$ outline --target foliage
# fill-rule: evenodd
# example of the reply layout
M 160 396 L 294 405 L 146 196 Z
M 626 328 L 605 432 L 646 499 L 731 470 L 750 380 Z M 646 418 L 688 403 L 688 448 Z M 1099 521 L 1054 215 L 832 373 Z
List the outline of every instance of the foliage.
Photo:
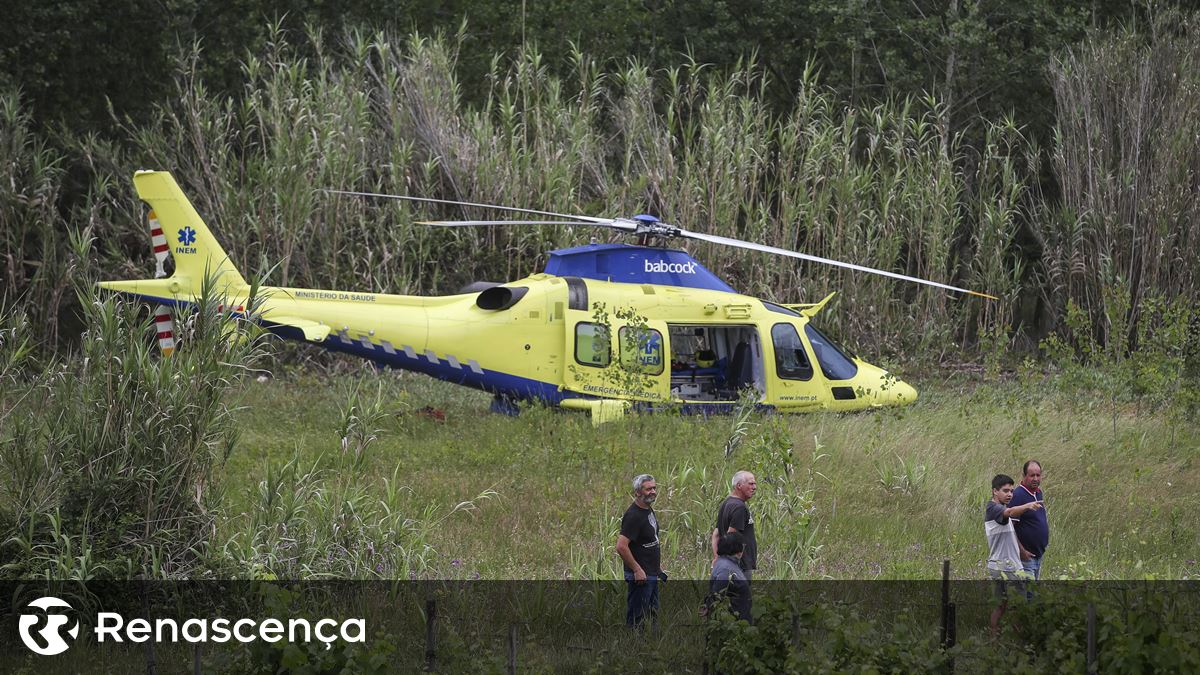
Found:
M 1118 420 L 1127 405 L 1135 405 L 1135 411 L 1167 409 L 1173 422 L 1194 418 L 1192 403 L 1198 380 L 1194 372 L 1189 371 L 1189 356 L 1197 314 L 1191 298 L 1178 298 L 1168 301 L 1158 296 L 1144 297 L 1137 309 L 1139 324 L 1131 329 L 1140 347 L 1137 351 L 1129 351 L 1124 340 L 1104 340 L 1105 333 L 1126 335 L 1127 319 L 1132 315 L 1128 289 L 1123 284 L 1104 287 L 1105 311 L 1102 321 L 1107 330 L 1098 329 L 1087 312 L 1073 301 L 1068 301 L 1063 328 L 1042 341 L 1042 347 L 1049 362 L 1061 375 L 1055 379 L 1067 391 L 1101 391 L 1107 395 L 1114 436 L 1117 432 Z
M 246 368 L 252 367 L 262 352 L 255 328 L 246 320 L 218 310 L 221 300 L 207 282 L 194 308 L 177 314 L 181 345 L 172 358 L 158 358 L 148 318 L 135 318 L 136 307 L 100 295 L 89 285 L 78 289 L 91 326 L 82 341 L 80 358 L 35 363 L 28 348 L 26 319 L 19 316 L 0 342 L 6 387 L 0 402 L 0 463 L 4 467 L 0 490 L 0 521 L 3 525 L 3 575 L 10 577 L 41 577 L 52 579 L 126 578 L 136 576 L 175 578 L 198 574 L 221 502 L 221 468 L 239 439 L 227 393 Z
M 311 675 L 327 673 L 361 673 L 369 675 L 393 672 L 396 647 L 391 638 L 378 632 L 361 644 L 344 643 L 328 649 L 325 643 L 317 641 L 297 644 L 286 641 L 271 642 L 260 640 L 240 644 L 237 652 L 232 655 L 222 653 L 215 664 L 220 672 L 259 673 L 266 675 L 283 672 Z M 262 584 L 257 587 L 264 614 L 273 617 L 296 617 L 312 613 L 312 609 L 304 605 L 303 598 L 283 586 L 272 584 Z
M 1124 588 L 1118 585 L 1095 584 L 1089 587 L 1055 586 L 1038 593 L 1037 602 L 1016 604 L 1014 621 L 1022 628 L 1022 637 L 1028 644 L 1028 650 L 1042 660 L 1042 670 L 1083 672 L 1087 665 L 1087 627 L 1088 605 L 1094 607 L 1096 619 L 1096 648 L 1098 672 L 1185 672 L 1200 668 L 1200 641 L 1190 626 L 1196 621 L 1195 592 L 1180 586 L 1178 594 L 1152 585 Z
M 418 512 L 407 512 L 403 505 L 404 494 L 412 489 L 401 484 L 399 466 L 384 482 L 382 497 L 377 496 L 356 478 L 364 463 L 363 456 L 343 456 L 336 470 L 302 469 L 293 461 L 281 467 L 268 467 L 265 479 L 258 485 L 251 511 L 235 522 L 236 532 L 221 546 L 221 556 L 212 562 L 235 575 L 258 574 L 281 579 L 345 578 L 424 579 L 437 565 L 437 552 L 431 544 L 434 532 L 456 513 L 476 511 L 481 503 L 500 496 L 490 489 L 443 512 L 437 505 L 428 504 Z
M 906 459 L 897 453 L 892 453 L 896 461 L 890 464 L 882 458 L 876 461 L 876 466 L 879 476 L 878 483 L 885 491 L 896 492 L 909 497 L 914 496 L 926 479 L 926 465 L 917 463 L 914 459 Z
M 720 72 L 692 62 L 657 76 L 641 63 L 604 64 L 576 52 L 570 76 L 557 78 L 534 49 L 523 50 L 509 67 L 495 61 L 481 105 L 465 102 L 456 63 L 464 36 L 451 40 L 352 32 L 334 39 L 314 30 L 297 46 L 280 30 L 244 62 L 245 97 L 216 102 L 193 57 L 181 62 L 174 95 L 151 123 L 127 126 L 129 157 L 85 138 L 80 144 L 98 188 L 89 215 L 97 236 L 114 243 L 101 268 L 136 268 L 146 256 L 141 222 L 115 190 L 131 166 L 170 166 L 200 212 L 215 225 L 241 268 L 261 257 L 280 263 L 271 281 L 283 285 L 367 288 L 406 293 L 446 291 L 481 278 L 513 278 L 536 270 L 547 249 L 574 243 L 578 235 L 556 226 L 463 231 L 430 230 L 413 222 L 430 216 L 430 208 L 322 195 L 313 186 L 536 206 L 564 212 L 631 213 L 650 210 L 693 228 L 983 289 L 1004 298 L 981 311 L 938 292 L 837 270 L 762 263 L 761 254 L 701 244 L 696 253 L 743 291 L 792 302 L 797 286 L 815 296 L 839 289 L 845 310 L 829 316 L 832 332 L 857 336 L 863 346 L 920 354 L 944 354 L 994 325 L 1010 325 L 1025 278 L 1017 234 L 1035 212 L 1027 184 L 1036 151 L 1011 123 L 990 123 L 983 153 L 969 174 L 958 168 L 968 149 L 945 124 L 943 104 L 935 98 L 903 99 L 845 109 L 810 71 L 800 82 L 795 104 L 786 114 L 775 114 L 764 97 L 767 76 L 754 60 Z M 431 215 L 462 216 L 458 208 Z M 472 265 L 443 264 L 468 258 Z
M 71 250 L 62 239 L 60 217 L 56 209 L 61 190 L 63 157 L 33 130 L 29 112 L 15 93 L 0 90 L 0 258 L 0 308 L 26 314 L 35 325 L 46 327 L 46 338 L 52 343 L 57 339 L 59 308 L 71 287 L 66 271 L 74 262 Z
M 905 620 L 884 621 L 877 617 L 870 618 L 852 606 L 838 606 L 817 602 L 800 602 L 792 598 L 771 596 L 755 604 L 762 609 L 753 625 L 736 620 L 727 612 L 713 612 L 706 630 L 710 661 L 719 672 L 764 673 L 818 673 L 855 671 L 862 672 L 933 672 L 945 667 L 949 656 L 938 648 L 935 631 L 928 626 L 920 626 Z
M 49 343 L 59 343 L 59 324 L 76 325 L 63 231 L 91 229 L 104 242 L 100 266 L 107 273 L 145 266 L 145 235 L 125 180 L 134 167 L 171 166 L 241 259 L 260 256 L 280 262 L 279 282 L 420 291 L 452 289 L 483 276 L 510 277 L 534 269 L 547 248 L 569 239 L 557 227 L 510 233 L 428 233 L 412 226 L 412 210 L 319 199 L 308 187 L 351 187 L 618 213 L 654 209 L 673 220 L 827 256 L 984 288 L 1004 299 L 978 308 L 886 282 L 783 264 L 764 267 L 748 254 L 711 250 L 717 268 L 741 288 L 787 300 L 793 289 L 844 289 L 848 318 L 833 319 L 873 348 L 940 358 L 980 339 L 990 356 L 1024 332 L 1037 338 L 1060 323 L 1068 298 L 1084 308 L 1103 332 L 1101 286 L 1117 276 L 1129 283 L 1132 329 L 1144 294 L 1186 298 L 1195 278 L 1187 230 L 1195 204 L 1188 187 L 1190 103 L 1194 17 L 1166 4 L 1087 0 L 1006 3 L 828 0 L 800 5 L 769 0 L 740 3 L 550 2 L 519 10 L 466 0 L 439 5 L 361 0 L 345 3 L 179 0 L 164 5 L 139 1 L 116 8 L 91 0 L 17 8 L 0 29 L 0 92 L 9 178 L 0 189 L 0 264 L 7 300 L 47 319 Z M 441 264 L 466 252 L 479 261 L 474 271 Z M 914 321 L 899 310 L 906 304 L 939 321 Z M 1052 136 L 1054 102 L 1066 114 Z M 61 116 L 61 133 L 45 132 Z M 1053 165 L 1038 161 L 1049 146 Z

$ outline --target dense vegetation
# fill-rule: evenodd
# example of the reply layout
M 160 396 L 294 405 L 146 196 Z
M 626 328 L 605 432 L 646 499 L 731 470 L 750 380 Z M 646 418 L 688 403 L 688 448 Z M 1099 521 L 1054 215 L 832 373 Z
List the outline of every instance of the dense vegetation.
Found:
M 445 293 L 477 278 L 510 278 L 536 270 L 547 249 L 589 236 L 552 228 L 446 234 L 411 224 L 430 211 L 336 199 L 312 188 L 358 188 L 618 215 L 649 210 L 690 227 L 979 288 L 1003 298 L 995 303 L 964 302 L 934 291 L 792 262 L 762 264 L 761 255 L 699 246 L 698 255 L 738 288 L 788 302 L 841 292 L 832 328 L 867 351 L 936 360 L 1017 346 L 1029 348 L 1051 331 L 1070 338 L 1066 318 L 1077 307 L 1102 345 L 1115 330 L 1124 349 L 1162 329 L 1159 308 L 1180 310 L 1198 291 L 1195 223 L 1200 198 L 1191 187 L 1198 140 L 1195 17 L 1167 9 L 1127 14 L 1097 4 L 1013 5 L 989 13 L 976 4 L 954 2 L 917 20 L 895 2 L 859 14 L 832 1 L 812 5 L 803 16 L 766 3 L 752 20 L 718 2 L 683 7 L 611 8 L 579 20 L 577 44 L 533 37 L 520 48 L 493 46 L 484 66 L 477 32 L 432 39 L 341 26 L 301 2 L 282 24 L 251 21 L 255 6 L 236 16 L 183 2 L 169 18 L 146 6 L 130 13 L 169 20 L 142 60 L 155 83 L 140 100 L 112 98 L 114 117 L 88 113 L 87 97 L 119 90 L 69 78 L 130 50 L 118 40 L 85 65 L 62 40 L 40 61 L 23 52 L 43 44 L 49 27 L 72 26 L 100 11 L 85 2 L 26 9 L 5 30 L 15 31 L 0 93 L 0 269 L 4 307 L 29 315 L 46 345 L 73 344 L 82 315 L 69 287 L 80 271 L 99 276 L 137 276 L 148 267 L 143 217 L 127 178 L 136 167 L 170 168 L 244 268 L 278 265 L 266 283 Z M 391 9 L 424 27 L 465 14 L 480 17 L 496 36 L 512 36 L 518 12 L 464 7 L 437 14 Z M 709 26 L 690 57 L 669 50 L 689 22 Z M 209 35 L 214 43 L 173 51 L 167 35 Z M 70 234 L 99 240 L 87 261 L 72 257 Z M 805 26 L 801 40 L 784 48 L 770 42 L 788 25 Z M 737 60 L 715 56 L 740 52 L 748 34 L 762 39 L 759 53 Z M 1087 27 L 1127 22 L 1080 42 Z M 851 68 L 829 51 L 850 44 Z M 566 8 L 540 8 L 537 21 L 548 21 Z M 217 40 L 245 35 L 244 51 Z M 365 2 L 343 19 L 381 9 Z M 302 18 L 324 28 L 286 30 Z
M 1195 167 L 1200 145 L 1196 17 L 1167 10 L 1117 16 L 1088 5 L 1016 3 L 1002 13 L 955 1 L 917 21 L 894 21 L 909 3 L 877 3 L 869 12 L 830 0 L 769 26 L 775 2 L 736 17 L 725 2 L 630 7 L 629 17 L 580 12 L 576 45 L 551 41 L 545 24 L 517 49 L 482 51 L 473 29 L 434 38 L 354 27 L 287 29 L 301 19 L 334 26 L 303 7 L 269 28 L 242 15 L 211 14 L 225 40 L 190 48 L 188 32 L 147 33 L 148 108 L 113 84 L 113 118 L 82 93 L 108 91 L 102 80 L 62 65 L 78 58 L 63 40 L 40 63 L 25 56 L 47 33 L 19 26 L 73 26 L 89 2 L 27 8 L 3 28 L 20 34 L 3 45 L 8 88 L 0 93 L 0 461 L 0 521 L 7 575 L 57 577 L 234 575 L 606 577 L 615 574 L 609 547 L 625 474 L 649 469 L 675 490 L 663 500 L 676 529 L 666 545 L 683 570 L 700 575 L 708 512 L 733 464 L 757 467 L 767 487 L 758 508 L 777 535 L 763 553 L 772 577 L 928 576 L 943 556 L 966 578 L 977 574 L 977 517 L 987 477 L 1034 453 L 1063 476 L 1061 564 L 1068 575 L 1193 577 L 1195 533 L 1182 516 L 1191 497 L 1200 351 Z M 413 224 L 430 211 L 331 197 L 313 187 L 365 189 L 613 215 L 650 210 L 693 228 L 988 290 L 1002 300 L 985 304 L 879 279 L 703 247 L 696 254 L 739 289 L 787 302 L 841 293 L 823 318 L 842 338 L 929 383 L 918 408 L 868 417 L 722 420 L 634 419 L 593 432 L 585 421 L 534 408 L 518 421 L 477 418 L 481 400 L 405 379 L 245 380 L 242 370 L 263 362 L 259 339 L 248 326 L 227 327 L 211 306 L 190 318 L 178 360 L 158 361 L 134 307 L 93 295 L 89 285 L 100 277 L 143 278 L 151 268 L 142 207 L 128 183 L 133 169 L 169 168 L 245 271 L 266 270 L 264 283 L 421 293 L 450 291 L 475 278 L 507 279 L 536 270 L 548 250 L 589 236 L 556 228 L 434 232 Z M 501 554 L 526 505 L 552 513 L 575 533 L 528 560 Z M 1088 509 L 1116 492 L 1128 500 L 1130 519 L 1118 530 Z M 685 27 L 702 25 L 692 58 L 666 55 Z M 515 11 L 481 17 L 496 35 L 513 36 Z M 762 35 L 761 52 L 736 60 L 742 43 L 720 32 Z M 947 382 L 939 364 L 978 362 L 980 373 Z M 418 414 L 425 402 L 448 410 L 456 426 L 442 426 Z M 803 41 L 767 49 L 790 24 L 812 31 Z M 119 71 L 117 40 L 91 63 Z M 85 114 L 74 124 L 61 102 L 76 95 Z M 278 372 L 297 357 L 285 352 L 267 365 Z M 240 394 L 251 404 L 242 417 L 229 409 Z M 207 6 L 178 3 L 182 18 Z

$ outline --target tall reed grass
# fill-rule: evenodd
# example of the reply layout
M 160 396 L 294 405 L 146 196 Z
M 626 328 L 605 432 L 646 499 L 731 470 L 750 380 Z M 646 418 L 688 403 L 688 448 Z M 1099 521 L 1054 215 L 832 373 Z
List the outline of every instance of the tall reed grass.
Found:
M 194 312 L 181 312 L 179 319 L 181 346 L 172 359 L 160 359 L 151 340 L 150 318 L 138 315 L 138 307 L 100 296 L 86 284 L 78 290 L 89 327 L 75 356 L 37 361 L 25 317 L 13 314 L 0 327 L 0 545 L 0 575 L 9 578 L 85 579 L 142 577 L 179 578 L 194 574 L 213 533 L 216 506 L 221 503 L 220 469 L 239 438 L 227 392 L 235 380 L 261 357 L 261 345 L 249 323 L 219 311 L 220 298 L 206 288 Z
M 981 121 L 983 144 L 970 145 L 946 127 L 945 103 L 931 96 L 899 98 L 876 104 L 848 104 L 817 84 L 815 68 L 801 75 L 791 109 L 780 115 L 766 102 L 767 73 L 752 57 L 723 69 L 690 61 L 654 73 L 637 62 L 598 62 L 582 52 L 572 52 L 567 76 L 557 76 L 534 47 L 495 56 L 480 105 L 465 104 L 455 66 L 463 35 L 434 37 L 365 32 L 288 34 L 277 25 L 263 49 L 245 56 L 243 93 L 233 98 L 214 97 L 198 73 L 198 47 L 179 57 L 175 94 L 148 124 L 126 123 L 121 140 L 62 136 L 52 145 L 32 132 L 14 93 L 0 95 L 5 177 L 0 182 L 5 299 L 57 333 L 73 265 L 96 265 L 107 276 L 140 276 L 150 269 L 148 241 L 128 177 L 135 168 L 171 169 L 241 266 L 277 265 L 272 284 L 372 289 L 400 293 L 451 293 L 472 280 L 508 280 L 540 269 L 549 250 L 605 234 L 553 226 L 445 230 L 415 225 L 417 219 L 499 216 L 476 208 L 419 206 L 329 195 L 319 188 L 362 190 L 620 216 L 648 211 L 686 228 L 745 239 L 986 291 L 1002 299 L 985 302 L 869 275 L 706 244 L 688 244 L 696 256 L 738 289 L 779 301 L 807 301 L 837 290 L 841 298 L 821 319 L 850 343 L 871 352 L 926 360 L 1007 348 L 1017 329 L 1034 335 L 1063 324 L 1068 300 L 1084 307 L 1103 332 L 1103 286 L 1125 286 L 1131 299 L 1128 336 L 1135 336 L 1143 298 L 1194 296 L 1198 277 L 1194 227 L 1197 200 L 1189 178 L 1196 156 L 1193 17 L 1183 17 L 1173 31 L 1160 26 L 1153 35 L 1098 35 L 1054 62 L 1061 125 L 1051 157 L 1064 194 L 1061 210 L 1042 191 L 1041 149 L 1010 119 Z M 71 261 L 64 233 L 85 230 L 102 242 L 94 261 Z
M 1149 25 L 1132 27 L 1077 46 L 1052 62 L 1051 75 L 1059 115 L 1054 163 L 1063 191 L 1062 210 L 1046 223 L 1043 258 L 1047 279 L 1044 291 L 1061 320 L 1071 302 L 1088 314 L 1099 342 L 1116 342 L 1123 349 L 1137 349 L 1141 332 L 1163 326 L 1148 303 L 1182 301 L 1193 305 L 1200 292 L 1200 248 L 1196 247 L 1200 217 L 1200 193 L 1195 189 L 1200 146 L 1200 16 L 1171 10 L 1160 12 Z
M 246 56 L 244 93 L 236 99 L 214 99 L 197 73 L 195 52 L 180 60 L 175 95 L 149 125 L 127 125 L 121 147 L 90 138 L 73 140 L 93 184 L 71 227 L 91 226 L 106 246 L 101 266 L 108 275 L 129 275 L 149 266 L 145 232 L 127 181 L 134 167 L 171 169 L 242 267 L 255 267 L 261 258 L 279 266 L 269 283 L 375 289 L 403 293 L 448 292 L 476 279 L 510 279 L 539 270 L 551 248 L 584 242 L 599 233 L 550 226 L 444 231 L 413 224 L 424 217 L 484 217 L 479 209 L 421 207 L 328 195 L 318 188 L 364 190 L 622 217 L 648 210 L 682 226 L 986 290 L 1004 299 L 986 307 L 933 290 L 749 252 L 700 244 L 692 252 L 740 290 L 782 301 L 805 301 L 840 290 L 840 304 L 824 319 L 864 348 L 945 353 L 993 325 L 1008 326 L 1023 280 L 1014 237 L 1033 209 L 1026 186 L 1030 146 L 1012 125 L 993 124 L 978 158 L 941 124 L 945 113 L 934 99 L 905 99 L 869 107 L 847 107 L 806 72 L 791 113 L 777 116 L 766 100 L 767 75 L 752 58 L 724 71 L 693 62 L 656 73 L 635 62 L 599 63 L 576 51 L 568 77 L 556 77 L 532 47 L 494 60 L 483 105 L 467 106 L 458 92 L 455 39 L 351 32 L 333 39 L 316 30 L 299 37 L 277 30 L 262 52 Z M 49 214 L 35 218 L 14 215 L 51 245 L 60 222 Z M 26 140 L 21 154 L 29 164 L 37 146 Z M 304 58 L 288 41 L 305 40 Z

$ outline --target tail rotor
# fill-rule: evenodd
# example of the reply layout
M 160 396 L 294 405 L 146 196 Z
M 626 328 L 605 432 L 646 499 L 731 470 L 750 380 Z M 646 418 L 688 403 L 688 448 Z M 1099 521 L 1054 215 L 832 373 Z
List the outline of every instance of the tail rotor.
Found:
M 160 304 L 155 307 L 154 316 L 156 334 L 161 352 L 164 357 L 170 357 L 173 353 L 175 345 L 174 323 L 170 307 Z M 165 266 L 169 253 L 169 248 L 155 212 L 151 210 L 148 215 L 148 220 L 151 236 L 151 244 L 156 266 L 155 279 L 160 279 L 167 276 Z

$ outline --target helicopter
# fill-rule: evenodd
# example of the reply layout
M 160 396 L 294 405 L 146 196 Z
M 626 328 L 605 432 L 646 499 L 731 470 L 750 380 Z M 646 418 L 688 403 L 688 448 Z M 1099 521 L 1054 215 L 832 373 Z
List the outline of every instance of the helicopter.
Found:
M 638 243 L 595 243 L 552 251 L 543 271 L 506 284 L 477 283 L 454 295 L 431 297 L 261 286 L 253 320 L 275 335 L 492 393 L 492 411 L 517 415 L 520 402 L 541 401 L 547 405 L 590 412 L 594 425 L 620 418 L 629 410 L 675 407 L 686 413 L 728 413 L 747 398 L 759 407 L 780 412 L 851 411 L 913 403 L 917 389 L 841 347 L 811 323 L 835 294 L 809 304 L 782 304 L 740 294 L 684 251 L 664 244 L 675 239 L 703 241 L 838 266 L 987 298 L 993 296 L 927 280 L 682 228 L 645 214 L 627 218 L 605 218 L 410 196 L 328 190 L 331 194 L 488 208 L 542 217 L 538 220 L 425 221 L 423 225 L 450 227 L 551 224 L 597 227 L 635 236 Z M 150 206 L 151 239 L 157 266 L 155 279 L 99 282 L 100 287 L 154 304 L 158 336 L 164 355 L 175 349 L 171 310 L 196 302 L 206 278 L 239 314 L 250 304 L 251 288 L 168 171 L 137 171 L 133 179 L 139 197 Z M 173 258 L 173 274 L 166 276 L 166 256 Z

